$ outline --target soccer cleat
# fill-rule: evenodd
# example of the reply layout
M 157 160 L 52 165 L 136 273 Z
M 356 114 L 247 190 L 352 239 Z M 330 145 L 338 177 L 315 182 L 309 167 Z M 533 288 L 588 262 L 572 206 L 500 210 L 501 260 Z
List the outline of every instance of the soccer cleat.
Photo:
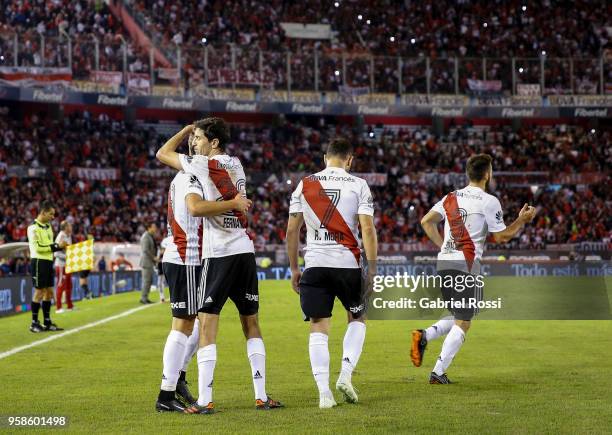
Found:
M 180 402 L 175 399 L 168 401 L 163 401 L 157 400 L 156 403 L 155 408 L 157 412 L 175 412 L 186 413 L 186 409 Z
M 358 403 L 358 396 L 350 381 L 345 379 L 339 378 L 336 384 L 336 389 L 343 394 L 346 402 L 351 403 Z
M 62 308 L 56 310 L 56 314 L 60 314 L 65 312 L 66 311 Z
M 214 414 L 216 411 L 214 407 L 214 403 L 213 402 L 209 402 L 205 407 L 201 406 L 196 403 L 196 404 L 185 409 L 185 413 L 192 414 Z
M 430 376 L 429 383 L 432 384 L 452 384 L 452 383 L 448 378 L 446 374 L 438 375 L 434 372 L 432 372 Z
M 43 332 L 44 330 L 43 326 L 39 323 L 41 322 L 32 322 L 32 323 L 29 329 L 31 332 L 36 333 Z
M 283 408 L 284 406 L 281 402 L 273 400 L 272 398 L 268 396 L 267 400 L 263 401 L 259 399 L 256 400 L 256 409 L 259 410 L 268 410 L 272 409 Z
M 184 380 L 178 380 L 176 388 L 176 395 L 178 400 L 183 403 L 187 406 L 192 406 L 196 404 L 197 400 L 192 395 L 188 387 L 188 382 Z
M 337 404 L 330 390 L 329 392 L 320 394 L 320 397 L 319 408 L 324 409 L 328 409 L 337 406 Z
M 47 331 L 62 331 L 65 329 L 58 327 L 55 323 L 51 322 L 48 322 L 50 323 L 45 323 L 44 330 Z
M 427 340 L 425 336 L 425 330 L 412 330 L 411 355 L 411 360 L 414 366 L 419 367 L 421 366 L 423 360 L 423 356 L 427 345 Z

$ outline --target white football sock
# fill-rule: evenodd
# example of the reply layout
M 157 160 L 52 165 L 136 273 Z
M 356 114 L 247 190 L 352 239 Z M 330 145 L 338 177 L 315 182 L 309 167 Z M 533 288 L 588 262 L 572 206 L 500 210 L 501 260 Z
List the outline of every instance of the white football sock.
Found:
M 252 338 L 247 340 L 247 354 L 251 367 L 255 395 L 255 399 L 259 399 L 263 401 L 267 401 L 267 396 L 265 388 L 265 346 L 262 338 Z
M 358 362 L 361 355 L 366 333 L 366 327 L 365 323 L 357 321 L 349 322 L 343 341 L 343 348 L 342 365 L 340 377 L 350 381 L 351 379 L 352 373 Z
M 185 347 L 188 337 L 180 331 L 171 330 L 167 338 L 163 353 L 163 373 L 161 385 L 161 390 L 168 391 L 175 391 L 180 372 Z
M 196 319 L 194 325 L 192 333 L 189 337 L 186 344 L 185 349 L 182 371 L 186 372 L 193 356 L 197 352 L 199 343 L 199 321 L 200 320 Z
M 216 344 L 211 344 L 201 348 L 197 351 L 198 371 L 198 387 L 199 395 L 197 403 L 201 406 L 205 406 L 210 402 L 212 402 L 212 391 L 213 387 L 214 371 L 217 359 Z
M 443 343 L 440 355 L 433 370 L 436 374 L 440 375 L 444 374 L 458 352 L 465 340 L 465 332 L 458 326 L 454 324 Z
M 454 324 L 454 319 L 450 318 L 446 318 L 440 320 L 425 330 L 425 337 L 427 341 L 430 341 L 447 334 L 451 329 Z
M 330 359 L 328 347 L 328 336 L 323 333 L 311 333 L 309 341 L 309 351 L 312 370 L 320 395 L 331 391 L 329 388 L 329 367 Z

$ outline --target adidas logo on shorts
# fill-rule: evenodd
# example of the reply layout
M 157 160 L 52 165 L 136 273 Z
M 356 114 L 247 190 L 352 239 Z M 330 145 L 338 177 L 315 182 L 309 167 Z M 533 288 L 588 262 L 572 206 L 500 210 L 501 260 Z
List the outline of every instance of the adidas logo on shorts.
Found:
M 213 301 L 212 297 L 210 296 L 208 296 L 205 301 L 205 304 L 212 303 Z

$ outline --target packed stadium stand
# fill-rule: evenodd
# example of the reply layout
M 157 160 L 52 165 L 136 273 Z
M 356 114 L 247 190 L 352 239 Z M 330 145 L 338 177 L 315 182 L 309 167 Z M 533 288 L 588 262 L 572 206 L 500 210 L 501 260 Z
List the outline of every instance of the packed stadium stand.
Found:
M 134 0 L 104 2 L 99 0 L 63 1 L 51 2 L 9 2 L 0 11 L 0 66 L 71 67 L 74 80 L 119 80 L 99 72 L 119 72 L 149 75 L 151 82 L 170 85 L 196 92 L 201 83 L 211 86 L 261 87 L 279 89 L 337 91 L 343 87 L 368 88 L 369 92 L 403 93 L 421 92 L 452 93 L 469 91 L 468 80 L 501 81 L 502 91 L 515 92 L 516 84 L 544 84 L 542 94 L 601 93 L 612 72 L 609 59 L 611 6 L 605 1 L 578 1 L 567 7 L 567 2 L 547 1 L 540 6 L 519 1 L 465 2 L 333 1 L 176 1 Z M 312 38 L 294 38 L 285 27 L 286 23 L 319 23 L 328 29 Z
M 589 132 L 577 126 L 526 127 L 517 132 L 502 127 L 478 128 L 461 126 L 438 138 L 426 128 L 396 129 L 368 128 L 359 134 L 350 126 L 326 124 L 317 128 L 304 122 L 279 119 L 275 124 L 266 126 L 234 125 L 228 152 L 241 158 L 249 176 L 249 196 L 255 201 L 250 225 L 259 248 L 284 243 L 289 195 L 300 175 L 320 171 L 325 143 L 334 135 L 341 134 L 351 138 L 356 148 L 353 169 L 356 173 L 384 174 L 387 183 L 373 188 L 376 205 L 376 222 L 381 243 L 393 244 L 425 242 L 425 237 L 417 221 L 455 182 L 444 175 L 461 173 L 467 156 L 477 152 L 487 152 L 494 156 L 494 169 L 504 175 L 497 176 L 496 193 L 504 205 L 507 219 L 511 219 L 526 201 L 539 207 L 538 219 L 512 245 L 522 248 L 542 248 L 549 244 L 610 240 L 612 224 L 612 203 L 607 195 L 608 171 L 612 163 L 612 142 L 610 132 Z M 73 222 L 77 235 L 93 234 L 98 241 L 137 241 L 144 221 L 152 218 L 165 228 L 166 190 L 173 171 L 164 170 L 153 157 L 166 138 L 150 126 L 130 124 L 87 114 L 67 117 L 61 122 L 34 115 L 24 122 L 0 117 L 0 162 L 6 167 L 46 168 L 52 184 L 36 177 L 2 175 L 2 207 L 5 212 L 0 223 L 0 236 L 3 242 L 23 241 L 28 220 L 23 214 L 35 217 L 37 200 L 51 196 L 57 202 L 61 217 Z M 563 184 L 563 175 L 603 173 L 602 182 L 577 188 L 574 183 Z M 510 177 L 517 166 L 536 175 L 555 178 L 545 178 L 535 192 L 528 183 L 514 181 Z M 77 168 L 102 170 L 94 178 L 80 175 Z

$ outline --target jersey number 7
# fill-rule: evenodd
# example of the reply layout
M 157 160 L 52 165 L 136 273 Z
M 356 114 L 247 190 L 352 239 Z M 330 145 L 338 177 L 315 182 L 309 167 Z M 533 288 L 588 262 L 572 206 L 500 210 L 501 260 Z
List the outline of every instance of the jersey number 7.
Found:
M 341 193 L 340 189 L 320 189 L 319 192 L 319 197 L 329 200 L 329 203 L 325 211 L 323 218 L 321 222 L 320 228 L 326 228 L 330 221 L 339 202 Z

